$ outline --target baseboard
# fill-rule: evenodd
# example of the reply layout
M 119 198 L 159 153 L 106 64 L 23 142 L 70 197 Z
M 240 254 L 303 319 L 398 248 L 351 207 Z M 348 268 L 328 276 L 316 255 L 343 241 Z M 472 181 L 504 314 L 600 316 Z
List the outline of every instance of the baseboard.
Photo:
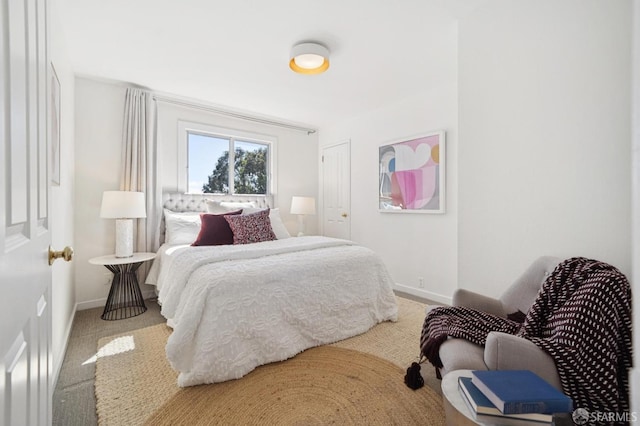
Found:
M 64 345 L 59 357 L 57 359 L 55 365 L 53 365 L 52 392 L 56 387 L 61 368 L 63 364 L 68 346 L 75 316 L 78 309 L 78 304 L 76 303 L 72 312 L 71 318 L 67 325 L 64 335 L 65 337 L 64 341 Z
M 100 307 L 104 307 L 106 303 L 107 298 L 102 298 L 94 300 L 77 303 L 75 305 L 70 320 L 67 325 L 67 329 L 65 331 L 65 337 L 63 350 L 53 366 L 52 391 L 56 387 L 61 368 L 63 364 L 67 349 L 77 310 L 78 311 Z M 142 291 L 142 295 L 145 300 L 152 299 L 157 297 L 155 289 Z
M 452 298 L 447 296 L 425 290 L 407 286 L 397 283 L 394 285 L 394 289 L 411 295 L 441 303 L 448 305 L 451 305 L 452 301 Z
M 83 310 L 95 308 L 99 307 L 103 307 L 106 305 L 107 297 L 104 298 L 96 299 L 88 301 L 80 302 L 76 304 L 76 310 Z M 145 300 L 155 298 L 157 297 L 154 286 L 154 289 L 148 290 L 143 290 L 142 295 Z

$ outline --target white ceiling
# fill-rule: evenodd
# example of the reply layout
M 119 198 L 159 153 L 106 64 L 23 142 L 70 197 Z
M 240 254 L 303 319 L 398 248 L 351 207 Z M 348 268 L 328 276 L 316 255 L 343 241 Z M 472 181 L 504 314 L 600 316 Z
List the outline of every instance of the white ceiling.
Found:
M 223 106 L 319 127 L 346 119 L 426 90 L 452 71 L 443 58 L 455 58 L 456 52 L 451 51 L 451 40 L 455 40 L 456 19 L 473 9 L 480 0 L 148 0 L 58 0 L 58 15 L 62 25 L 73 69 L 77 74 L 111 79 L 141 85 L 160 92 L 174 94 Z M 326 45 L 331 52 L 331 66 L 325 74 L 311 76 L 294 74 L 288 67 L 289 53 L 292 46 L 301 41 L 316 41 Z

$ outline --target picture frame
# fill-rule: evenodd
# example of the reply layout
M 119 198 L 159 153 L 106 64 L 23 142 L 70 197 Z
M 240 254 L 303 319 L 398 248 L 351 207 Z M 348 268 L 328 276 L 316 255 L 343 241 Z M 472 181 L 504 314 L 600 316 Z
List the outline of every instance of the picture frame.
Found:
M 53 185 L 60 186 L 60 158 L 61 140 L 60 135 L 61 113 L 61 86 L 55 69 L 53 63 L 50 63 L 50 95 L 49 116 L 50 130 L 49 128 L 50 142 L 50 179 Z
M 440 214 L 445 213 L 445 186 L 446 147 L 445 132 L 441 130 L 385 143 L 379 146 L 379 180 L 378 184 L 379 200 L 379 211 L 385 213 L 417 213 Z

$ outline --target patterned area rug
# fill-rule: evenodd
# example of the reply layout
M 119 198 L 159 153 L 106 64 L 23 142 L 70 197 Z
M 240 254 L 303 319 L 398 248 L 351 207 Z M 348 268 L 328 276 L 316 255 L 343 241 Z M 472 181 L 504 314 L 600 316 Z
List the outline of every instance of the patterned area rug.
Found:
M 310 349 L 289 360 L 259 367 L 241 379 L 213 385 L 204 385 L 181 389 L 176 386 L 177 374 L 170 367 L 166 359 L 164 347 L 171 330 L 162 324 L 99 340 L 95 387 L 99 425 L 254 424 L 444 424 L 444 413 L 440 394 L 426 386 L 418 391 L 409 390 L 403 383 L 404 369 L 417 357 L 420 331 L 424 317 L 424 305 L 398 297 L 400 311 L 397 323 L 382 323 L 362 335 L 330 345 Z

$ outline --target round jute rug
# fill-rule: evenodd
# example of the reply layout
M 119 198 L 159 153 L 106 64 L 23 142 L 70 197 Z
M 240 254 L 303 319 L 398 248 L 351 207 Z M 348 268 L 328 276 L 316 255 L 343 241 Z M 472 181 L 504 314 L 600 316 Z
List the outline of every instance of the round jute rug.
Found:
M 402 379 L 404 371 L 393 363 L 363 352 L 329 346 L 321 346 L 306 351 L 289 360 L 262 366 L 241 379 L 212 385 L 203 385 L 181 389 L 161 406 L 147 421 L 146 425 L 209 425 L 213 424 L 272 425 L 323 425 L 328 424 L 351 425 L 444 425 L 444 414 L 440 396 L 427 387 L 414 391 L 405 386 Z

